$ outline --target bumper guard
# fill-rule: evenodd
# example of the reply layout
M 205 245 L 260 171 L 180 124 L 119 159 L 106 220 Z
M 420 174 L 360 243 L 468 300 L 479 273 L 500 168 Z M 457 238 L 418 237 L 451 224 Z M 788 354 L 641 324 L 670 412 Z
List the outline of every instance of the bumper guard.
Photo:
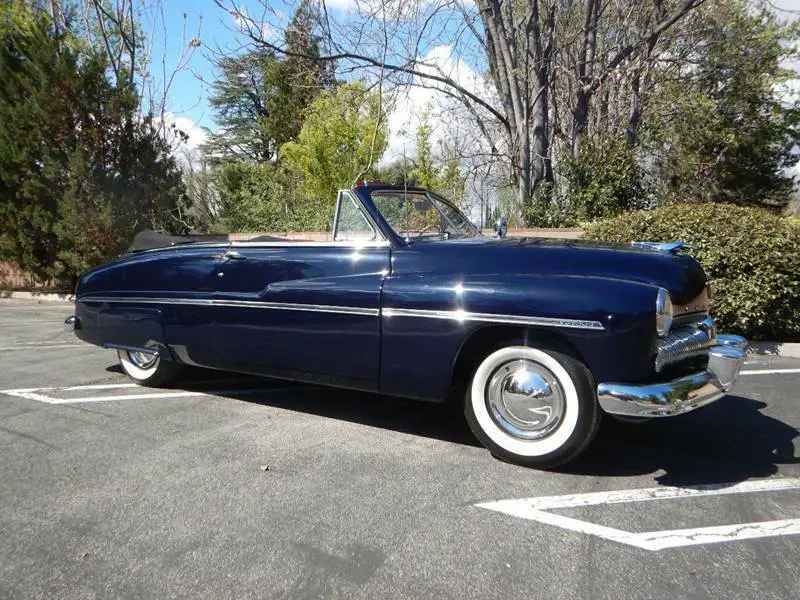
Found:
M 733 385 L 746 356 L 747 341 L 740 336 L 720 334 L 717 337 L 717 344 L 710 349 L 708 366 L 706 370 L 681 377 L 668 382 L 647 384 L 601 383 L 597 390 L 599 403 L 605 412 L 612 414 L 633 417 L 666 417 L 682 414 L 711 403 L 723 397 Z

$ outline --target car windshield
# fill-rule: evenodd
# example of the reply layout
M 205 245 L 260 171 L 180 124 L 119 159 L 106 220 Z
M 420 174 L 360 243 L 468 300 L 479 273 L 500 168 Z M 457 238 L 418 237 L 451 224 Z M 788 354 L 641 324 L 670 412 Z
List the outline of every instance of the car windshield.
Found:
M 481 235 L 472 223 L 451 203 L 433 194 L 419 191 L 408 191 L 387 190 L 372 192 L 372 200 L 388 223 L 397 234 L 409 240 L 432 238 L 441 239 L 460 237 L 477 237 Z

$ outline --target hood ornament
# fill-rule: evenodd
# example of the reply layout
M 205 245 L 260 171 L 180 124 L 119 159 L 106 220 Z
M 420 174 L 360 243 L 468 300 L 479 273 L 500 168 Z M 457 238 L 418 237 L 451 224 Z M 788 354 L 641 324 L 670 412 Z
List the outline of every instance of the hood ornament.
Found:
M 636 241 L 631 243 L 632 247 L 662 252 L 670 254 L 676 254 L 683 249 L 693 249 L 693 247 L 682 240 L 670 242 L 658 242 Z

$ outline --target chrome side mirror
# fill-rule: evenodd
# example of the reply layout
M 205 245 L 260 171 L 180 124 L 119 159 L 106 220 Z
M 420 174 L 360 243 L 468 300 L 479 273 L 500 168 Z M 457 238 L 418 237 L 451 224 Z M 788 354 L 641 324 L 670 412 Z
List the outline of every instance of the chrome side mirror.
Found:
M 494 224 L 493 228 L 496 233 L 498 238 L 502 238 L 506 236 L 508 228 L 507 227 L 507 221 L 505 217 L 500 217 Z

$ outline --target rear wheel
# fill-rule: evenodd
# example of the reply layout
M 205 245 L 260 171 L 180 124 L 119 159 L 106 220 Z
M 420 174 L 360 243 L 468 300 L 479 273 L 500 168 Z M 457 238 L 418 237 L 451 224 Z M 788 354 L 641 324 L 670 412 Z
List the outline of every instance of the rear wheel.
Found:
M 513 463 L 540 468 L 553 468 L 578 456 L 590 443 L 598 430 L 601 412 L 596 397 L 593 378 L 584 364 L 570 356 L 554 350 L 515 345 L 508 345 L 492 352 L 478 364 L 467 392 L 465 408 L 465 416 L 474 434 L 495 456 Z
M 118 350 L 118 355 L 121 367 L 126 374 L 137 383 L 148 386 L 160 386 L 174 380 L 177 376 L 180 369 L 179 365 L 170 361 L 165 361 L 155 354 L 122 350 Z

